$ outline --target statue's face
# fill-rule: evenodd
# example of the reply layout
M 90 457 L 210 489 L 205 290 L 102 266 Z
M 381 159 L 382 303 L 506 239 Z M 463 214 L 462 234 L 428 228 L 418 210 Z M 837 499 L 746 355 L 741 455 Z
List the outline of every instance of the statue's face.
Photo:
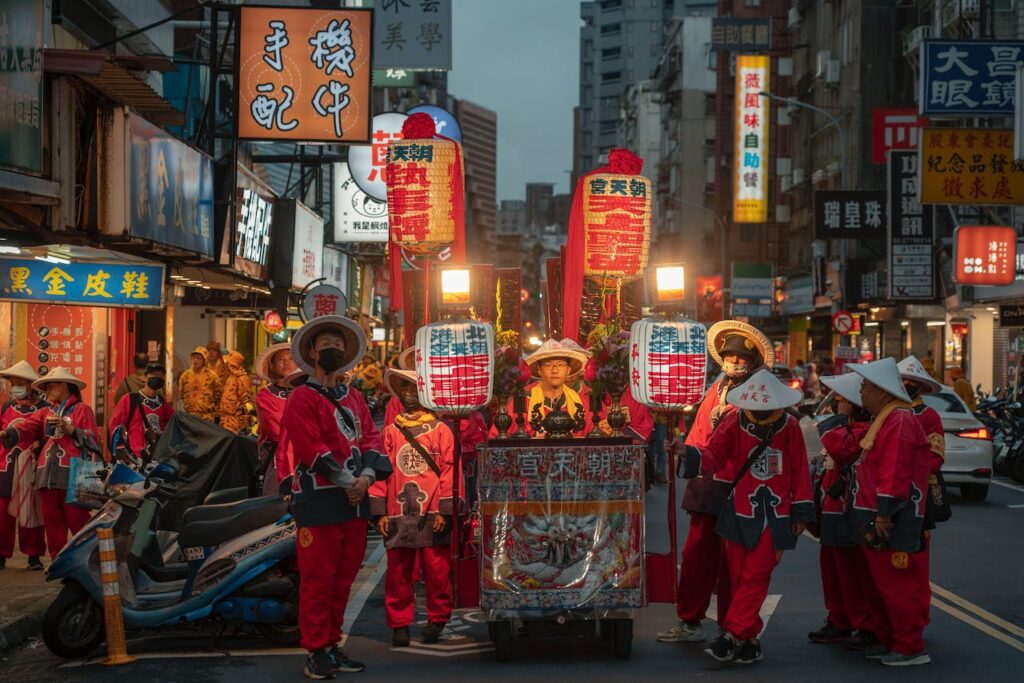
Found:
M 564 385 L 569 375 L 570 367 L 569 362 L 563 359 L 552 359 L 540 362 L 539 374 L 542 381 L 545 385 L 551 388 L 559 388 Z

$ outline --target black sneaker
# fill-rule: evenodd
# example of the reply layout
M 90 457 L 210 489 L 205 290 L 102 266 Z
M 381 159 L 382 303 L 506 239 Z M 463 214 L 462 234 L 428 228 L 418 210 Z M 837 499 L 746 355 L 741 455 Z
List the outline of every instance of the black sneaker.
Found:
M 877 638 L 873 633 L 863 630 L 859 630 L 854 632 L 846 645 L 846 649 L 854 651 L 865 651 L 875 648 L 879 643 Z
M 763 661 L 763 653 L 759 641 L 755 639 L 751 641 L 745 641 L 740 647 L 734 658 L 734 662 L 741 664 L 748 664 Z
M 6 558 L 1 556 L 0 557 L 0 570 L 2 570 L 6 568 Z
M 28 559 L 28 569 L 36 571 L 40 571 L 44 569 L 44 566 L 39 556 L 30 556 Z
M 401 627 L 393 630 L 392 645 L 396 647 L 405 647 L 410 645 L 410 632 L 408 627 Z
M 335 678 L 332 668 L 332 661 L 327 647 L 308 654 L 304 669 L 304 674 L 308 679 L 318 680 L 333 679 Z
M 434 644 L 438 642 L 441 634 L 446 624 L 434 623 L 433 622 L 428 624 L 423 628 L 421 639 L 423 644 Z
M 336 645 L 329 648 L 328 655 L 331 661 L 331 668 L 333 672 L 350 673 L 357 673 L 365 670 L 365 664 L 350 659 L 342 649 Z
M 723 633 L 708 647 L 704 649 L 705 653 L 717 660 L 723 662 L 732 661 L 737 654 L 742 644 L 727 633 Z
M 826 620 L 825 625 L 818 630 L 808 633 L 809 640 L 815 643 L 835 643 L 849 640 L 851 636 L 851 630 L 841 629 L 835 626 L 830 622 Z

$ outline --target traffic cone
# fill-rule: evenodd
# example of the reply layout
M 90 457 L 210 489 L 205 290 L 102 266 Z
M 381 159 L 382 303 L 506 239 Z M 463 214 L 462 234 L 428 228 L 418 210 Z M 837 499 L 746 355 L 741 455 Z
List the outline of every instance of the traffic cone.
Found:
M 137 660 L 127 653 L 118 577 L 118 572 L 113 530 L 109 528 L 100 528 L 98 532 L 101 579 L 103 590 L 104 613 L 107 648 L 107 656 L 103 664 L 112 665 L 132 663 Z

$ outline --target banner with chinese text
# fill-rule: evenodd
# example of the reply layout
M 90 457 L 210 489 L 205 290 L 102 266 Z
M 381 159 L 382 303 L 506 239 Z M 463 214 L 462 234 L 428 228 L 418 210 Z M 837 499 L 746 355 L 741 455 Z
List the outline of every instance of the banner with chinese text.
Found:
M 55 263 L 32 259 L 0 258 L 0 300 L 37 301 L 53 304 L 70 304 L 112 307 L 121 306 L 136 308 L 159 308 L 163 307 L 164 266 L 155 264 L 132 264 L 120 262 L 95 262 Z
M 733 197 L 733 220 L 737 223 L 767 223 L 768 187 L 768 98 L 760 96 L 760 92 L 769 90 L 770 58 L 765 56 L 737 55 L 735 69 L 736 77 L 735 98 L 735 139 Z
M 926 128 L 923 133 L 921 149 L 921 203 L 928 204 L 1006 205 L 1024 203 L 1024 167 L 1013 160 L 1013 131 L 1004 129 Z
M 889 290 L 891 299 L 932 299 L 934 295 L 934 260 L 933 251 L 934 229 L 934 206 L 924 207 L 919 200 L 919 158 L 916 151 L 890 151 L 889 155 L 888 172 L 889 277 Z
M 959 41 L 941 40 L 926 40 L 922 46 L 920 110 L 922 114 L 973 116 L 1010 116 L 1014 115 L 1015 75 L 1017 66 L 1024 63 L 1024 52 L 1020 41 L 964 40 Z
M 886 196 L 884 191 L 841 190 L 843 191 L 817 191 L 814 196 L 815 222 L 815 238 L 820 239 L 881 239 L 885 237 L 886 219 Z
M 1006 226 L 990 226 L 969 225 L 956 228 L 954 235 L 954 279 L 958 285 L 985 285 L 1004 286 L 1013 283 L 1015 279 L 1017 236 L 1015 228 Z
M 375 69 L 448 70 L 452 68 L 452 0 L 382 0 L 375 3 L 373 65 Z
M 339 10 L 246 6 L 241 8 L 238 59 L 238 138 L 254 140 L 296 140 L 312 142 L 370 142 L 372 54 L 372 11 L 356 9 Z

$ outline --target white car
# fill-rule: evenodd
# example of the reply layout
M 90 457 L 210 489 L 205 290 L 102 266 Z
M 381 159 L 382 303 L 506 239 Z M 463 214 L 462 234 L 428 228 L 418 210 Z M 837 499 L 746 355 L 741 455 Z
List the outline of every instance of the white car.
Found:
M 923 396 L 924 403 L 938 412 L 945 432 L 945 461 L 941 469 L 947 488 L 958 487 L 962 498 L 972 501 L 982 501 L 987 497 L 992 471 L 993 457 L 992 436 L 987 429 L 971 412 L 950 387 L 944 385 L 941 391 Z M 829 403 L 830 393 L 814 410 L 812 414 L 801 419 L 801 425 L 810 460 L 816 458 L 823 448 L 815 425 L 828 416 L 822 413 L 823 407 Z

